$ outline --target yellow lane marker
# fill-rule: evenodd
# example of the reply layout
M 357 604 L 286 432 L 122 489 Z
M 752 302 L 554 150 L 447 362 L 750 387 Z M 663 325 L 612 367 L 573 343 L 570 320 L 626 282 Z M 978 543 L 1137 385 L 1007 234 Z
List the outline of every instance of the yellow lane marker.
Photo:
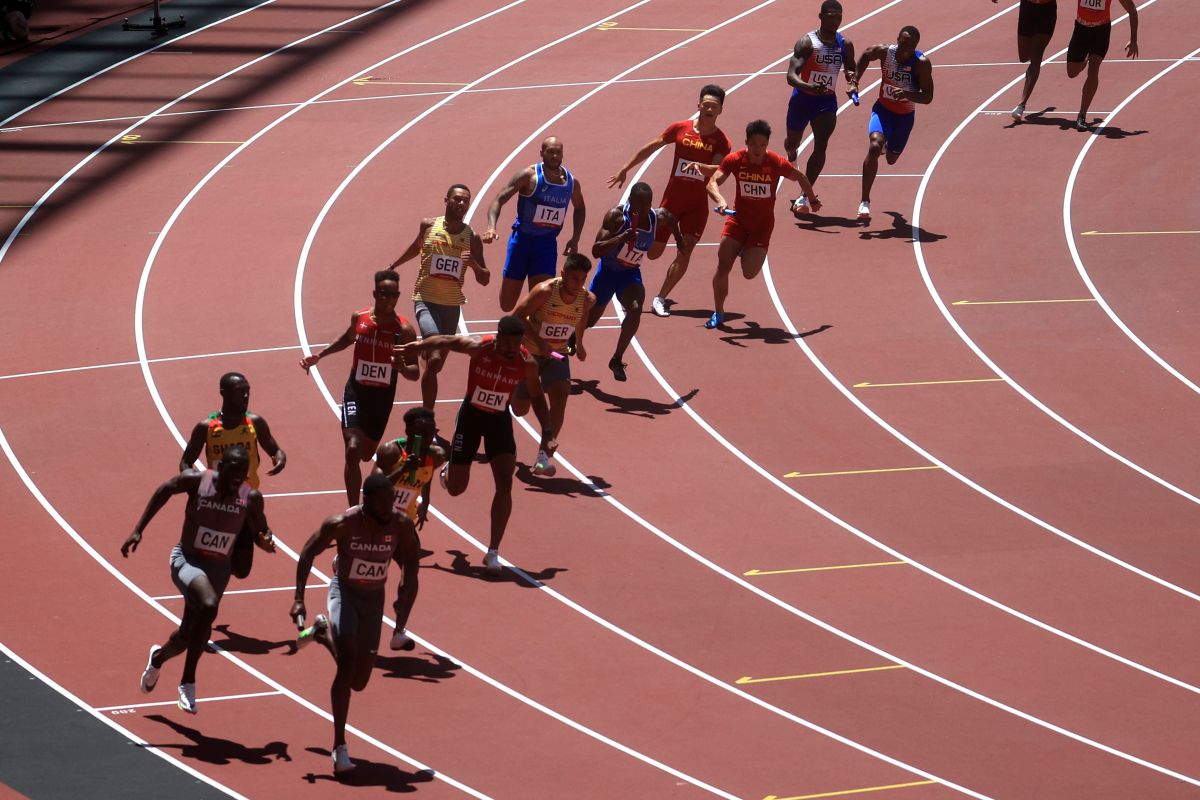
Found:
M 932 779 L 912 782 L 855 789 L 799 796 L 783 797 L 772 795 L 767 796 L 764 800 L 816 800 L 820 798 L 841 797 L 856 794 L 929 785 L 936 784 Z
M 218 141 L 196 140 L 148 140 L 142 139 L 140 135 L 134 134 L 122 136 L 121 144 L 209 144 L 238 145 L 246 143 L 241 141 Z
M 1067 303 L 1096 302 L 1095 298 L 1073 298 L 1069 299 L 1052 299 L 1030 300 L 983 301 L 975 301 L 965 300 L 955 301 L 951 304 L 955 306 L 972 305 L 993 305 L 1016 304 L 1042 304 Z
M 842 670 L 807 674 L 761 678 L 743 677 L 738 679 L 734 682 L 739 685 L 768 682 L 811 678 L 842 675 L 900 669 L 904 669 L 904 665 L 889 665 L 876 667 Z
M 596 29 L 602 31 L 607 31 L 615 29 L 625 31 L 656 31 L 679 32 L 701 32 L 706 29 L 672 28 L 642 27 L 631 27 L 621 26 L 616 22 L 611 21 L 599 24 Z
M 815 477 L 881 473 L 913 471 L 930 470 L 941 469 L 936 465 L 898 468 L 882 468 L 844 471 L 811 473 L 803 473 L 793 472 L 785 474 L 783 478 L 792 478 Z
M 1103 232 L 1102 231 L 1084 231 L 1079 234 L 1082 236 L 1129 236 L 1152 235 L 1161 235 L 1200 234 L 1200 230 L 1184 230 L 1162 231 L 1123 231 Z
M 896 387 L 929 385 L 952 384 L 961 384 L 991 382 L 999 382 L 1004 380 L 1001 378 L 991 378 L 987 379 L 972 379 L 920 381 L 892 383 L 877 383 L 865 382 L 854 384 L 853 388 L 873 388 Z
M 749 577 L 768 575 L 788 574 L 848 569 L 907 564 L 907 561 L 886 561 L 880 562 L 814 567 L 777 570 L 762 570 L 754 569 L 744 572 L 743 575 Z
M 356 85 L 360 86 L 369 85 L 387 85 L 410 86 L 454 86 L 459 87 L 469 85 L 465 83 L 443 82 L 424 82 L 390 81 L 381 79 L 370 76 L 365 76 L 351 81 Z

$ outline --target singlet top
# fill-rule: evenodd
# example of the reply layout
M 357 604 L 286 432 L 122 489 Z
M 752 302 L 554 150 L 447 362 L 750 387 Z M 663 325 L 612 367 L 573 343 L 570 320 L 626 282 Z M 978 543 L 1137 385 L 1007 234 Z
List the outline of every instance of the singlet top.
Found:
M 536 176 L 536 184 L 533 192 L 528 196 L 518 194 L 517 215 L 512 228 L 522 236 L 557 236 L 566 221 L 566 213 L 573 194 L 574 179 L 570 171 L 561 167 L 566 179 L 564 184 L 551 183 L 545 178 L 542 162 L 535 164 Z
M 231 429 L 224 428 L 221 418 L 221 411 L 216 411 L 207 418 L 205 458 L 210 468 L 215 467 L 224 451 L 230 447 L 239 444 L 245 447 L 249 455 L 249 468 L 247 481 L 251 487 L 257 489 L 260 484 L 258 469 L 260 462 L 257 441 L 257 434 L 248 412 L 238 427 Z
M 186 507 L 180 542 L 185 557 L 199 557 L 211 560 L 228 561 L 235 541 L 243 526 L 248 510 L 248 498 L 252 490 L 248 482 L 242 482 L 235 497 L 223 498 L 218 496 L 215 480 L 217 472 L 205 469 L 201 474 L 200 485 L 195 495 L 190 497 Z
M 427 231 L 420 249 L 420 266 L 411 299 L 445 305 L 463 305 L 466 301 L 462 289 L 471 253 L 471 244 L 474 234 L 472 228 L 465 224 L 459 233 L 453 234 L 446 229 L 444 215 L 434 219 L 433 223 Z
M 495 336 L 484 336 L 483 341 L 485 346 L 472 357 L 469 369 L 466 402 L 483 412 L 504 413 L 517 386 L 526 380 L 528 350 L 522 346 L 517 357 L 511 360 L 504 359 L 495 350 Z
M 836 33 L 836 41 L 832 44 L 827 44 L 821 39 L 818 30 L 807 33 L 812 45 L 812 51 L 802 66 L 800 73 L 801 80 L 823 87 L 831 91 L 835 90 L 839 74 L 841 73 L 844 61 L 844 40 L 840 33 Z M 802 94 L 801 89 L 793 87 L 793 95 Z
M 642 228 L 639 219 L 637 233 L 632 242 L 624 242 L 612 252 L 602 257 L 600 261 L 601 269 L 631 269 L 639 267 L 655 239 L 657 228 L 657 214 L 652 208 L 649 213 L 649 230 Z M 628 203 L 621 205 L 623 218 L 621 227 L 616 232 L 618 236 L 631 228 L 631 211 Z
M 897 60 L 898 45 L 894 44 L 889 46 L 882 65 L 883 74 L 879 100 L 884 107 L 893 112 L 906 114 L 915 112 L 915 104 L 910 100 L 897 98 L 896 93 L 898 89 L 908 92 L 914 92 L 918 89 L 915 71 L 918 60 L 923 56 L 922 51 L 916 50 L 908 61 L 901 63 Z
M 1082 25 L 1088 27 L 1099 27 L 1111 22 L 1111 10 L 1112 0 L 1078 0 L 1077 15 L 1077 21 Z
M 697 132 L 694 121 L 690 119 L 670 124 L 661 135 L 662 142 L 674 144 L 671 174 L 662 198 L 663 206 L 674 210 L 681 210 L 689 204 L 707 205 L 706 176 L 696 168 L 697 164 L 708 165 L 714 163 L 715 156 L 728 154 L 732 149 L 732 142 L 719 128 L 706 135 L 702 135 Z
M 544 305 L 532 314 L 529 320 L 530 325 L 541 337 L 552 351 L 565 354 L 567 341 L 576 328 L 583 315 L 583 310 L 587 296 L 587 290 L 581 288 L 572 302 L 568 303 L 563 298 L 561 293 L 563 280 L 560 276 L 552 279 L 550 296 Z M 549 353 L 539 351 L 539 343 L 527 334 L 523 343 L 533 354 L 545 356 Z
M 759 164 L 750 163 L 748 149 L 744 148 L 728 155 L 719 166 L 721 170 L 737 181 L 735 205 L 738 220 L 744 222 L 748 219 L 764 221 L 772 217 L 777 188 L 779 179 L 790 174 L 793 167 L 784 157 L 770 150 L 766 152 L 763 162 Z
M 418 501 L 426 485 L 431 482 L 434 472 L 432 456 L 427 454 L 422 466 L 414 470 L 405 470 L 394 483 L 396 494 L 394 509 L 395 513 L 404 515 L 415 522 L 417 518 Z M 405 437 L 398 437 L 393 441 L 400 450 L 400 460 L 397 465 L 402 464 L 409 456 L 406 447 L 407 441 Z
M 386 582 L 388 566 L 399 545 L 402 532 L 400 517 L 394 517 L 388 524 L 381 526 L 364 518 L 362 505 L 349 508 L 345 513 L 342 534 L 336 539 L 336 552 L 333 568 L 339 582 L 361 590 L 383 590 Z
M 404 320 L 396 314 L 382 320 L 373 319 L 373 308 L 365 308 L 356 313 L 356 333 L 353 352 L 352 377 L 359 385 L 385 388 L 396 385 L 396 373 L 393 366 L 394 346 L 398 343 Z

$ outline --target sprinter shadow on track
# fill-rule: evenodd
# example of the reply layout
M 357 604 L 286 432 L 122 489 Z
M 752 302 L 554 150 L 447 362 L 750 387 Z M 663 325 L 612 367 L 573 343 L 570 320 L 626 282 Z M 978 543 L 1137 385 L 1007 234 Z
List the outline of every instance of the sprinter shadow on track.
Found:
M 860 239 L 870 240 L 906 239 L 912 242 L 918 241 L 923 244 L 931 244 L 946 239 L 947 235 L 932 232 L 925 228 L 915 229 L 900 212 L 886 211 L 887 215 L 892 217 L 892 228 L 884 230 L 867 230 L 859 233 Z
M 148 715 L 146 719 L 159 723 L 192 740 L 192 744 L 150 742 L 138 746 L 161 749 L 178 749 L 182 758 L 218 765 L 224 765 L 237 762 L 253 765 L 266 765 L 279 760 L 292 761 L 286 742 L 274 741 L 260 747 L 250 747 L 234 741 L 205 735 L 199 731 L 159 714 Z
M 572 477 L 565 477 L 552 478 L 535 476 L 532 471 L 532 466 L 518 461 L 515 475 L 516 479 L 527 486 L 526 491 L 570 497 L 600 497 L 599 493 L 589 485 Z M 599 476 L 587 476 L 588 480 L 599 490 L 611 488 L 610 484 L 603 478 Z
M 753 321 L 747 321 L 745 328 L 736 329 L 729 335 L 720 336 L 721 341 L 744 349 L 747 345 L 742 342 L 749 341 L 759 341 L 765 344 L 783 344 L 824 332 L 833 326 L 825 324 L 813 329 L 793 334 L 781 328 L 769 327 L 764 327 Z
M 692 389 L 675 402 L 669 403 L 643 398 L 627 397 L 610 393 L 601 388 L 599 380 L 588 380 L 572 379 L 571 395 L 589 394 L 597 400 L 610 406 L 605 410 L 611 413 L 627 414 L 649 419 L 671 413 L 696 396 L 699 389 Z M 596 483 L 602 488 L 608 488 L 609 484 Z M 705 312 L 706 319 L 709 312 Z
M 567 568 L 547 567 L 538 571 L 522 568 L 522 571 L 532 579 L 532 583 L 509 569 L 505 569 L 499 574 L 488 573 L 481 564 L 476 564 L 466 552 L 456 550 L 446 550 L 454 559 L 449 567 L 438 564 L 423 565 L 423 569 L 435 569 L 460 576 L 484 580 L 495 583 L 511 583 L 524 588 L 537 588 L 543 583 L 555 578 L 559 572 L 565 572 Z
M 1012 128 L 1022 125 L 1037 125 L 1055 127 L 1065 131 L 1076 132 L 1075 119 L 1075 112 L 1066 112 L 1062 115 L 1051 115 L 1057 108 L 1052 106 L 1040 111 L 1027 113 L 1023 122 L 1019 123 L 1015 121 L 1003 127 Z M 1149 130 L 1138 130 L 1128 131 L 1116 126 L 1096 127 L 1102 122 L 1102 118 L 1093 116 L 1089 121 L 1093 127 L 1090 133 L 1105 138 L 1115 140 L 1146 134 Z
M 295 639 L 279 641 L 270 641 L 247 636 L 231 631 L 227 622 L 214 626 L 214 630 L 224 634 L 226 638 L 218 641 L 214 639 L 213 644 L 225 651 L 250 655 L 266 655 L 275 650 L 281 649 L 285 650 L 285 655 L 294 655 L 298 649 Z
M 322 781 L 356 787 L 380 787 L 390 792 L 405 793 L 418 791 L 416 784 L 433 782 L 435 774 L 430 770 L 410 772 L 388 763 L 375 762 L 359 757 L 351 756 L 356 768 L 341 775 L 307 773 L 302 779 L 313 785 L 318 781 Z M 328 760 L 331 754 L 329 750 L 310 746 L 307 751 L 321 756 Z
M 445 657 L 430 653 L 428 658 L 405 655 L 390 656 L 386 655 L 376 655 L 375 667 L 384 671 L 381 676 L 387 678 L 409 679 L 421 682 L 435 683 L 456 677 L 456 672 L 462 667 Z
M 798 230 L 831 234 L 837 232 L 829 228 L 845 228 L 852 229 L 861 228 L 863 223 L 855 218 L 829 216 L 807 215 L 803 218 L 797 218 L 793 226 Z

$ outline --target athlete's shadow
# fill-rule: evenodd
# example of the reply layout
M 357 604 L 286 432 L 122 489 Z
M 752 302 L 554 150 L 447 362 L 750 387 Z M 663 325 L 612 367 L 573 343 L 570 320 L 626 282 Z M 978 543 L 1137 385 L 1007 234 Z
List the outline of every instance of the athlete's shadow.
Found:
M 871 230 L 859 232 L 860 238 L 866 240 L 907 239 L 912 242 L 918 241 L 923 244 L 930 244 L 948 238 L 947 235 L 932 232 L 925 228 L 915 229 L 901 213 L 888 210 L 886 214 L 892 217 L 892 228 L 885 230 Z
M 826 230 L 833 228 L 844 228 L 853 229 L 862 227 L 863 223 L 855 218 L 816 215 L 816 213 L 795 219 L 795 227 L 799 230 L 833 234 L 835 230 Z
M 825 324 L 813 329 L 793 334 L 780 328 L 765 328 L 752 321 L 747 321 L 745 328 L 734 330 L 731 335 L 720 336 L 721 340 L 737 347 L 746 347 L 743 341 L 760 341 L 766 344 L 784 344 L 802 338 L 821 333 L 833 326 Z
M 287 743 L 280 741 L 271 742 L 261 747 L 249 747 L 231 740 L 208 736 L 195 729 L 184 725 L 158 714 L 146 716 L 146 719 L 165 725 L 177 733 L 192 740 L 192 744 L 164 743 L 148 743 L 139 746 L 163 749 L 179 749 L 181 756 L 217 765 L 225 765 L 235 761 L 253 765 L 266 765 L 278 760 L 291 761 Z
M 672 309 L 672 316 L 687 317 L 706 321 L 712 316 L 712 311 L 696 309 Z M 737 312 L 726 312 L 724 318 L 722 325 L 745 318 L 745 315 Z M 741 275 L 736 270 L 734 274 Z
M 463 577 L 473 578 L 495 583 L 511 583 L 524 588 L 538 588 L 541 584 L 554 579 L 559 572 L 566 571 L 566 568 L 548 567 L 536 572 L 522 567 L 522 572 L 529 577 L 532 583 L 508 568 L 503 569 L 499 574 L 493 574 L 484 569 L 478 556 L 473 559 L 467 553 L 456 550 L 446 550 L 453 558 L 449 567 L 438 564 L 423 565 L 423 569 L 436 569 Z
M 456 677 L 456 672 L 461 666 L 442 656 L 430 654 L 429 659 L 416 656 L 398 655 L 393 656 L 377 654 L 375 663 L 377 668 L 384 670 L 383 677 L 388 678 L 410 679 L 416 681 L 434 683 Z
M 627 414 L 649 419 L 668 414 L 681 407 L 682 403 L 690 400 L 698 393 L 699 389 L 694 389 L 682 396 L 680 400 L 672 403 L 666 403 L 645 398 L 627 397 L 610 393 L 601 388 L 599 380 L 588 380 L 572 379 L 571 395 L 589 394 L 599 401 L 610 406 L 605 410 L 611 413 Z M 731 315 L 741 319 L 745 315 Z M 607 488 L 606 484 L 601 488 Z
M 380 787 L 390 792 L 405 793 L 418 791 L 418 784 L 434 781 L 434 773 L 430 770 L 410 772 L 388 763 L 375 762 L 359 757 L 351 756 L 351 760 L 356 765 L 354 769 L 341 775 L 309 773 L 302 778 L 309 783 L 315 785 L 318 780 L 354 787 Z M 307 751 L 329 759 L 331 755 L 329 750 L 310 746 Z
M 1052 106 L 1038 112 L 1027 113 L 1022 123 L 1013 122 L 1005 127 L 1010 128 L 1023 124 L 1057 127 L 1062 130 L 1083 133 L 1076 129 L 1074 116 L 1044 116 L 1057 109 Z M 1115 140 L 1146 134 L 1149 130 L 1138 130 L 1128 131 L 1116 126 L 1107 126 L 1101 129 L 1096 127 L 1102 122 L 1102 118 L 1092 117 L 1088 122 L 1093 126 L 1090 132 L 1104 138 Z
M 228 624 L 224 623 L 214 626 L 214 630 L 224 634 L 227 638 L 212 643 L 225 651 L 250 655 L 268 655 L 272 650 L 285 649 L 284 655 L 294 655 L 297 651 L 297 644 L 294 639 L 279 641 L 270 641 L 247 636 L 232 631 Z
M 544 477 L 534 475 L 530 465 L 518 462 L 515 475 L 518 480 L 529 487 L 526 491 L 537 492 L 572 497 L 580 496 L 589 497 L 598 497 L 602 495 L 588 485 L 572 477 Z M 587 476 L 590 481 L 601 491 L 612 487 L 606 480 L 598 476 Z

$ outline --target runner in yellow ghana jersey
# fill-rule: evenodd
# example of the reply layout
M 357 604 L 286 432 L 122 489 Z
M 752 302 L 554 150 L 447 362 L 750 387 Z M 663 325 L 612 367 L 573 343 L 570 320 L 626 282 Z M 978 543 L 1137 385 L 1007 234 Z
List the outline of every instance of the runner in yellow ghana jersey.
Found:
M 259 445 L 272 458 L 273 466 L 266 474 L 272 476 L 282 471 L 286 464 L 287 455 L 276 441 L 265 419 L 248 411 L 250 384 L 243 374 L 231 372 L 221 376 L 219 387 L 222 403 L 221 409 L 195 424 L 179 465 L 181 471 L 191 469 L 202 453 L 209 468 L 214 469 L 225 449 L 239 444 L 245 447 L 249 455 L 249 468 L 247 482 L 254 490 L 259 488 Z M 251 571 L 255 538 L 247 527 L 242 529 L 231 555 L 232 574 L 239 579 L 245 579 Z
M 426 521 L 431 495 L 432 477 L 446 460 L 444 450 L 436 444 L 437 429 L 434 414 L 426 408 L 416 406 L 404 414 L 405 436 L 383 443 L 376 453 L 377 472 L 386 475 L 396 489 L 394 512 L 412 520 L 417 530 L 422 529 Z M 412 650 L 416 645 L 406 633 L 404 621 L 397 608 L 397 624 L 389 647 L 393 650 Z M 410 583 L 409 592 L 414 599 L 417 592 L 418 570 L 402 573 L 402 595 L 405 581 Z
M 463 221 L 471 200 L 471 191 L 463 184 L 454 184 L 446 191 L 444 216 L 422 220 L 417 236 L 402 255 L 391 264 L 392 270 L 420 254 L 420 266 L 412 296 L 417 324 L 422 338 L 439 334 L 456 335 L 462 305 L 466 303 L 463 288 L 467 266 L 472 270 L 478 283 L 484 287 L 490 282 L 490 273 L 485 265 L 481 238 Z M 428 355 L 421 379 L 422 402 L 426 408 L 433 410 L 438 390 L 438 375 L 445 361 L 446 351 L 436 350 Z
M 565 419 L 565 410 L 570 391 L 570 376 L 568 340 L 574 337 L 574 353 L 582 361 L 587 358 L 583 340 L 589 314 L 596 301 L 595 295 L 584 287 L 592 265 L 585 255 L 573 253 L 565 258 L 559 277 L 540 282 L 517 304 L 513 313 L 527 322 L 524 344 L 537 361 L 541 384 L 549 400 L 550 419 L 554 437 L 558 438 Z M 523 386 L 518 386 L 511 403 L 512 412 L 522 416 L 529 410 L 531 401 Z M 547 453 L 539 450 L 533 470 L 533 474 L 551 477 L 557 472 Z

